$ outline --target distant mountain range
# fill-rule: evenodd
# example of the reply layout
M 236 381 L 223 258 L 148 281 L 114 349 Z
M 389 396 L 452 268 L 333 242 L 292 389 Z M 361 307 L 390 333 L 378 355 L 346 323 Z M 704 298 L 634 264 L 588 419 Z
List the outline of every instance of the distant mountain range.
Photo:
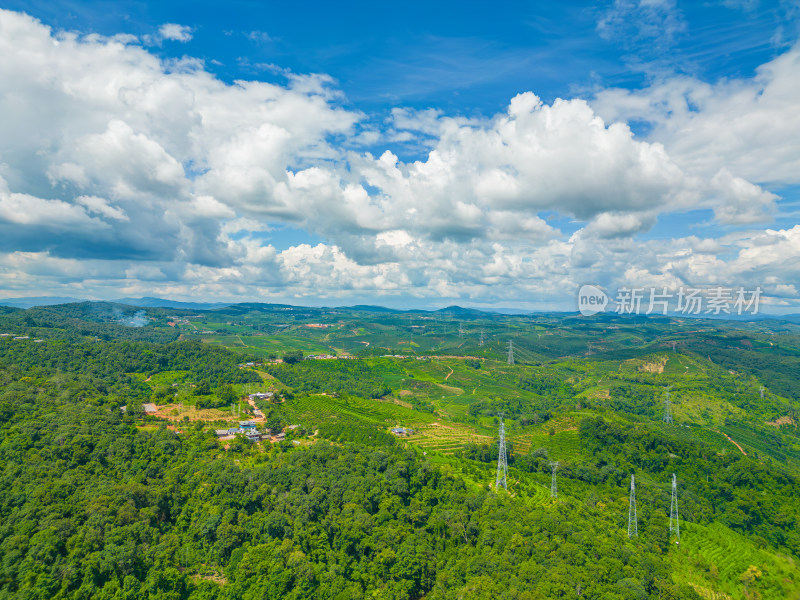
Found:
M 552 311 L 535 311 L 512 308 L 479 309 L 454 305 L 439 309 L 426 310 L 422 309 L 401 310 L 375 305 L 360 305 L 333 307 L 311 307 L 283 304 L 248 302 L 239 303 L 231 302 L 188 302 L 152 297 L 131 298 L 127 297 L 106 302 L 146 308 L 171 308 L 187 310 L 217 310 L 225 308 L 240 308 L 243 312 L 261 307 L 292 309 L 335 310 L 347 310 L 378 313 L 436 313 L 467 318 L 478 317 L 482 314 L 547 314 Z M 0 299 L 0 306 L 4 306 L 25 309 L 37 306 L 48 306 L 89 301 L 81 298 L 40 296 L 32 297 Z M 765 314 L 755 315 L 698 315 L 696 317 L 743 321 L 756 321 L 768 319 L 782 320 L 800 324 L 800 314 L 777 315 Z M 696 315 L 670 314 L 671 317 L 692 318 Z M 557 313 L 561 315 L 574 313 L 568 311 Z M 607 313 L 609 317 L 617 317 L 616 313 Z
M 174 308 L 194 310 L 210 310 L 230 306 L 234 303 L 219 303 L 185 302 L 149 297 L 140 298 L 123 298 L 111 300 L 105 302 L 141 307 L 162 308 Z M 0 305 L 26 309 L 36 306 L 49 306 L 62 304 L 86 302 L 91 300 L 69 297 L 56 297 L 43 296 L 39 297 L 31 297 L 0 299 Z
M 173 308 L 193 310 L 211 310 L 230 306 L 237 303 L 215 303 L 193 302 L 186 302 L 150 297 L 143 297 L 141 298 L 122 298 L 109 301 L 115 303 L 141 307 L 166 308 Z
M 24 298 L 18 298 L 0 299 L 0 305 L 26 309 L 36 306 L 46 306 L 71 303 L 85 301 L 82 299 L 67 297 L 26 297 Z

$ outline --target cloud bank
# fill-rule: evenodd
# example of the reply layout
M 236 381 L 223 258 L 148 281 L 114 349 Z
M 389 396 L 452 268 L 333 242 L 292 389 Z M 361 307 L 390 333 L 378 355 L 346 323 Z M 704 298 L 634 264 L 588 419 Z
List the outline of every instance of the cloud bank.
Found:
M 422 298 L 432 302 L 528 302 L 559 306 L 581 283 L 766 285 L 775 302 L 790 302 L 800 271 L 800 228 L 767 229 L 777 210 L 776 186 L 797 183 L 800 126 L 790 88 L 800 76 L 797 48 L 761 67 L 755 79 L 708 84 L 687 78 L 668 79 L 641 91 L 603 90 L 590 100 L 576 98 L 544 103 L 531 91 L 512 97 L 504 111 L 485 119 L 448 116 L 439 111 L 394 110 L 379 130 L 351 106 L 330 76 L 286 73 L 283 83 L 219 80 L 197 59 L 163 60 L 146 48 L 146 40 L 55 32 L 27 15 L 0 10 L 0 232 L 0 276 L 5 295 L 51 294 L 102 297 L 144 294 L 178 297 L 272 299 Z M 695 212 L 713 225 L 716 236 L 651 236 L 660 219 Z M 271 244 L 271 231 L 286 225 L 324 241 Z M 167 23 L 158 33 L 163 40 L 190 41 L 191 28 Z M 402 160 L 387 147 L 398 144 L 428 148 L 414 160 Z M 648 121 L 652 133 L 645 139 L 635 136 L 627 121 Z M 606 29 L 620 25 L 609 15 Z

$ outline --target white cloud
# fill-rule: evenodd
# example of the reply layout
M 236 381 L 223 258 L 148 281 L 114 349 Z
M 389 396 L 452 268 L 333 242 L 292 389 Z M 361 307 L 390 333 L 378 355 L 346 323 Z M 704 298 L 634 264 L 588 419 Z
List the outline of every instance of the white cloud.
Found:
M 117 39 L 53 32 L 28 16 L 0 10 L 0 83 L 0 154 L 7 191 L 5 216 L 30 225 L 30 231 L 20 230 L 17 235 L 26 237 L 26 249 L 50 248 L 52 252 L 70 255 L 79 244 L 81 254 L 96 252 L 112 258 L 135 255 L 207 261 L 217 265 L 230 259 L 232 250 L 220 237 L 225 218 L 235 218 L 237 209 L 263 214 L 276 182 L 288 179 L 288 168 L 335 154 L 328 144 L 327 135 L 349 133 L 359 116 L 336 107 L 337 92 L 329 90 L 330 79 L 322 76 L 295 76 L 288 87 L 249 81 L 227 86 L 206 72 L 198 61 L 164 62 L 142 48 Z M 37 206 L 54 208 L 50 197 L 62 198 L 56 208 L 64 214 L 63 223 L 89 218 L 85 210 L 91 210 L 99 226 L 112 227 L 113 244 L 66 242 L 53 245 L 53 240 L 34 233 Z
M 587 234 L 595 235 L 600 238 L 630 237 L 634 234 L 649 228 L 654 224 L 655 219 L 653 215 L 648 216 L 631 214 L 602 213 L 593 220 L 586 229 Z
M 737 224 L 749 224 L 770 220 L 775 209 L 774 203 L 777 196 L 739 177 L 733 177 L 727 169 L 722 167 L 712 180 L 712 186 L 718 189 L 721 195 L 722 203 L 715 207 L 715 213 L 718 220 L 724 223 Z
M 114 220 L 123 221 L 129 221 L 128 217 L 123 210 L 109 205 L 105 199 L 94 196 L 79 196 L 75 199 L 78 204 L 85 206 L 89 212 L 101 215 Z
M 32 195 L 9 192 L 5 181 L 0 177 L 0 226 L 6 223 L 21 226 L 44 226 L 57 230 L 78 229 L 85 228 L 91 229 L 103 227 L 104 223 L 89 216 L 83 208 L 58 200 L 41 199 Z
M 663 51 L 673 44 L 678 36 L 686 31 L 687 25 L 677 6 L 676 0 L 615 0 L 598 22 L 597 29 L 601 36 L 627 46 L 645 44 Z
M 758 6 L 760 0 L 723 0 L 723 5 L 728 8 L 741 10 L 747 12 L 751 12 L 755 10 Z
M 404 163 L 388 150 L 379 157 L 349 155 L 350 171 L 315 168 L 296 173 L 276 195 L 284 206 L 292 203 L 302 211 L 295 217 L 307 227 L 331 234 L 334 230 L 371 231 L 399 228 L 432 240 L 512 237 L 526 229 L 532 231 L 536 241 L 553 234 L 537 214 L 546 210 L 590 222 L 590 230 L 600 236 L 630 236 L 650 229 L 658 214 L 702 207 L 714 209 L 720 220 L 729 223 L 753 222 L 769 214 L 775 197 L 742 179 L 722 172 L 706 177 L 695 176 L 674 163 L 661 144 L 637 141 L 628 127 L 618 122 L 607 125 L 582 100 L 558 100 L 548 106 L 530 92 L 513 97 L 507 112 L 486 120 L 452 119 L 428 110 L 418 118 L 411 110 L 394 111 L 394 123 L 437 136 L 426 160 Z M 367 195 L 358 178 L 379 192 Z M 316 202 L 316 213 L 307 209 Z
M 253 30 L 244 34 L 250 41 L 262 43 L 272 41 L 271 35 L 270 37 L 268 33 L 260 30 Z
M 112 191 L 115 198 L 132 198 L 144 194 L 180 196 L 187 183 L 182 165 L 157 142 L 144 134 L 134 132 L 129 124 L 113 118 L 102 133 L 84 135 L 76 139 L 74 147 L 62 149 L 61 154 L 80 161 L 82 167 L 81 178 L 89 177 L 94 183 Z M 64 172 L 63 165 L 55 165 L 53 173 Z
M 193 36 L 191 27 L 173 23 L 165 23 L 160 26 L 159 31 L 159 36 L 165 40 L 177 41 L 185 43 L 191 40 Z
M 668 78 L 642 90 L 630 91 L 616 89 L 600 91 L 591 105 L 608 120 L 643 120 L 653 128 L 648 138 L 661 142 L 676 163 L 690 172 L 712 177 L 723 167 L 734 176 L 757 183 L 800 184 L 800 113 L 797 109 L 797 83 L 800 79 L 800 45 L 795 47 L 758 68 L 754 79 L 732 79 L 710 84 L 688 77 Z

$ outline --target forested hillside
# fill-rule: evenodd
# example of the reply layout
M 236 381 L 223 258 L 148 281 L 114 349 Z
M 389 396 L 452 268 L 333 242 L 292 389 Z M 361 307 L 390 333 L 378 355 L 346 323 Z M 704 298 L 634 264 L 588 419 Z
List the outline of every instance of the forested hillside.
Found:
M 44 394 L 16 384 L 16 407 L 26 412 L 5 423 L 0 456 L 4 468 L 2 490 L 2 592 L 5 597 L 73 598 L 366 598 L 417 598 L 425 594 L 430 598 L 545 598 L 581 592 L 585 597 L 626 598 L 659 590 L 675 597 L 692 597 L 670 582 L 666 536 L 627 541 L 616 526 L 609 536 L 607 519 L 593 517 L 589 509 L 564 505 L 532 511 L 529 503 L 486 491 L 470 491 L 460 479 L 445 475 L 415 453 L 395 445 L 332 444 L 322 441 L 304 448 L 274 448 L 269 453 L 239 444 L 224 453 L 210 432 L 199 427 L 177 434 L 164 428 L 141 432 L 117 413 L 43 400 Z
M 705 358 L 687 333 L 680 348 L 665 350 L 650 321 L 613 328 L 603 350 L 586 353 L 586 343 L 547 341 L 550 347 L 580 347 L 579 353 L 555 358 L 531 344 L 540 337 L 581 340 L 568 319 L 563 329 L 514 320 L 520 352 L 518 365 L 483 354 L 480 347 L 407 358 L 371 356 L 372 351 L 347 360 L 296 360 L 302 351 L 325 340 L 336 345 L 336 335 L 385 331 L 388 345 L 408 320 L 384 314 L 371 321 L 363 313 L 302 316 L 314 325 L 263 331 L 245 321 L 229 321 L 242 338 L 275 345 L 274 357 L 291 356 L 285 363 L 190 339 L 158 342 L 161 331 L 211 330 L 218 315 L 156 315 L 131 338 L 113 310 L 95 321 L 89 306 L 50 307 L 47 328 L 39 308 L 0 315 L 0 598 L 800 598 L 800 480 L 798 478 L 797 400 L 789 383 L 776 389 L 759 379 L 765 367 L 751 359 L 735 363 L 735 352 Z M 221 439 L 214 431 L 247 418 L 286 437 L 250 443 L 243 436 Z M 502 415 L 508 433 L 508 491 L 496 489 L 497 426 Z M 766 362 L 789 382 L 794 337 L 769 334 L 784 367 Z M 670 483 L 676 473 L 680 508 L 680 536 L 669 530 Z M 630 474 L 636 474 L 637 535 L 628 536 Z M 732 332 L 709 329 L 702 344 L 734 345 Z M 453 323 L 437 344 L 465 344 Z M 257 416 L 245 393 L 272 391 L 255 402 L 264 416 Z M 588 321 L 588 340 L 609 323 Z M 675 423 L 663 423 L 667 390 Z M 396 437 L 390 428 L 408 426 L 411 435 Z M 557 498 L 551 489 L 554 468 L 557 476 Z M 146 415 L 143 402 L 158 405 Z

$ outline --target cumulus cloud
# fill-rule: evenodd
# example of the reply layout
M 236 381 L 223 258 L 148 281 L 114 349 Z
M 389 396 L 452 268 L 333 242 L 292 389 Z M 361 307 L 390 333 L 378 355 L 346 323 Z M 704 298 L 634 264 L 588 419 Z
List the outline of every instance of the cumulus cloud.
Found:
M 266 32 L 259 30 L 253 30 L 244 34 L 248 39 L 254 42 L 268 42 L 273 40 L 270 35 Z
M 159 35 L 162 39 L 167 40 L 183 42 L 189 42 L 192 38 L 192 29 L 191 27 L 173 23 L 165 23 L 160 26 L 159 31 Z
M 734 176 L 756 183 L 800 184 L 800 114 L 797 110 L 797 83 L 800 78 L 800 46 L 796 46 L 758 68 L 754 78 L 724 80 L 714 83 L 707 83 L 691 77 L 676 77 L 663 80 L 641 90 L 610 89 L 599 92 L 592 105 L 605 119 L 646 122 L 651 128 L 649 140 L 658 140 L 677 164 L 692 172 L 712 177 L 723 167 Z
M 18 225 L 14 239 L 25 238 L 25 250 L 46 250 L 56 255 L 96 256 L 110 259 L 135 256 L 199 261 L 217 265 L 230 262 L 233 251 L 223 238 L 224 220 L 236 218 L 236 209 L 264 212 L 276 182 L 288 179 L 288 169 L 334 153 L 326 141 L 329 135 L 348 132 L 359 117 L 338 107 L 327 77 L 297 76 L 286 86 L 248 82 L 226 85 L 207 73 L 197 61 L 165 62 L 140 47 L 121 40 L 52 31 L 27 15 L 1 10 L 0 19 L 0 99 L 0 156 L 4 185 L 2 218 Z M 83 241 L 42 235 L 46 219 L 59 222 L 62 229 L 86 223 Z M 104 228 L 106 237 L 91 233 Z
M 629 267 L 622 279 L 629 286 L 643 286 L 660 285 L 660 281 L 673 289 L 683 285 L 705 288 L 718 285 L 743 288 L 751 290 L 761 287 L 770 303 L 769 297 L 786 297 L 790 291 L 797 288 L 800 279 L 800 226 L 795 226 L 790 229 L 753 231 L 714 241 L 685 238 L 672 240 L 667 243 L 650 242 L 643 245 L 634 263 Z M 723 259 L 720 248 L 733 257 Z M 797 299 L 796 295 L 789 299 L 796 305 Z
M 586 229 L 587 234 L 592 234 L 599 238 L 604 239 L 619 237 L 628 237 L 653 225 L 655 221 L 654 215 L 650 215 L 646 216 L 642 215 L 629 214 L 602 213 L 593 220 Z
M 0 176 L 0 226 L 10 225 L 19 226 L 42 226 L 58 230 L 90 228 L 103 227 L 103 223 L 89 216 L 84 208 L 56 199 L 45 199 L 25 194 L 9 192 L 6 182 Z
M 660 143 L 638 141 L 624 123 L 607 124 L 583 100 L 557 100 L 549 106 L 530 92 L 513 97 L 506 112 L 484 120 L 452 118 L 428 110 L 417 116 L 410 110 L 393 111 L 394 124 L 436 136 L 426 159 L 405 163 L 388 150 L 379 156 L 350 155 L 348 171 L 315 167 L 299 171 L 277 186 L 275 198 L 287 210 L 292 203 L 298 210 L 296 218 L 307 227 L 330 234 L 344 230 L 359 233 L 400 229 L 431 240 L 501 239 L 529 233 L 528 241 L 543 240 L 555 233 L 537 216 L 540 211 L 553 211 L 589 223 L 589 230 L 601 237 L 629 236 L 650 230 L 660 213 L 681 211 L 699 207 L 710 208 L 724 223 L 745 223 L 764 219 L 772 209 L 775 196 L 725 171 L 703 177 L 692 173 L 675 163 Z M 308 210 L 315 203 L 318 211 Z

